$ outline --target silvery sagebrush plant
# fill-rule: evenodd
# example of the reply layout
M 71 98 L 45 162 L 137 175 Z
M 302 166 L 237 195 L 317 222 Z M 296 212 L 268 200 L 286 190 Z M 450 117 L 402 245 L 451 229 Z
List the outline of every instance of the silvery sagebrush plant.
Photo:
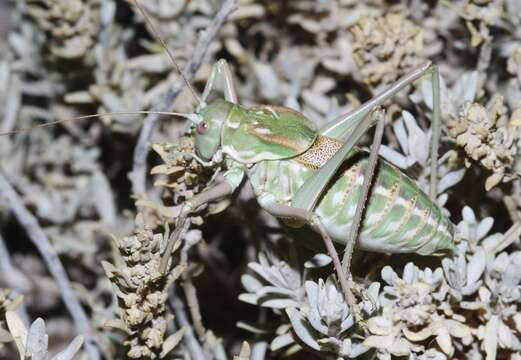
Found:
M 368 302 L 363 304 L 366 316 L 367 333 L 360 331 L 359 325 L 353 324 L 352 317 L 333 276 L 315 281 L 303 279 L 301 273 L 310 276 L 309 271 L 296 271 L 296 262 L 290 263 L 261 252 L 258 261 L 249 264 L 255 275 L 244 275 L 242 281 L 247 293 L 241 295 L 240 300 L 271 309 L 289 323 L 276 329 L 270 344 L 272 352 L 292 346 L 290 353 L 298 351 L 299 347 L 334 354 L 339 357 L 350 358 L 366 353 L 373 353 L 377 358 L 389 359 L 393 356 L 412 356 L 419 359 L 478 358 L 495 359 L 499 352 L 515 355 L 519 350 L 521 334 L 519 324 L 521 277 L 517 271 L 521 252 L 507 253 L 502 251 L 520 237 L 521 225 L 515 225 L 505 234 L 488 234 L 494 224 L 491 216 L 479 221 L 471 208 L 465 207 L 458 228 L 462 237 L 469 240 L 459 242 L 453 256 L 444 258 L 441 266 L 431 269 L 427 267 L 422 269 L 410 262 L 401 271 L 396 271 L 390 266 L 385 266 L 381 272 L 383 287 L 379 292 L 380 283 L 376 282 L 367 287 Z M 311 261 L 306 263 L 305 268 L 328 265 L 330 259 L 325 255 L 318 255 Z M 249 327 L 262 333 L 262 329 Z
M 495 234 L 487 235 L 493 224 L 493 218 L 488 218 L 478 221 L 474 213 L 469 207 L 463 209 L 463 220 L 457 226 L 468 239 L 468 243 L 461 244 L 456 252 L 464 255 L 468 262 L 467 264 L 461 263 L 455 266 L 447 259 L 442 262 L 452 289 L 460 301 L 461 308 L 470 311 L 475 321 L 473 332 L 478 341 L 472 345 L 485 353 L 487 359 L 496 358 L 500 352 L 515 354 L 520 351 L 521 330 L 519 324 L 521 278 L 517 267 L 520 260 L 521 252 L 515 251 L 508 253 L 503 251 L 519 238 L 521 231 L 519 223 L 515 224 L 504 234 Z
M 168 324 L 173 321 L 173 315 L 169 313 L 166 305 L 169 288 L 185 269 L 186 265 L 175 265 L 174 258 L 165 274 L 160 271 L 161 252 L 169 235 L 168 231 L 164 234 L 154 234 L 145 223 L 142 216 L 138 215 L 136 222 L 137 228 L 134 235 L 120 239 L 114 239 L 121 258 L 116 261 L 115 265 L 106 262 L 102 263 L 108 277 L 111 281 L 118 299 L 119 305 L 120 318 L 107 322 L 108 326 L 122 330 L 128 335 L 125 343 L 128 347 L 127 357 L 134 359 L 154 359 L 163 358 L 169 354 L 181 340 L 184 332 L 183 327 L 166 338 Z M 180 245 L 179 241 L 174 248 L 174 252 Z
M 364 337 L 362 328 L 354 321 L 354 317 L 343 296 L 335 277 L 331 275 L 325 281 L 319 277 L 318 282 L 309 280 L 305 282 L 306 302 L 297 307 L 287 307 L 286 311 L 298 340 L 313 350 L 325 353 L 331 353 L 338 357 L 347 358 L 355 358 L 367 352 L 370 348 L 363 344 Z M 367 290 L 365 295 L 367 299 L 360 304 L 362 313 L 366 316 L 370 315 L 376 311 L 378 307 L 376 301 L 380 283 L 373 283 Z
M 183 202 L 204 190 L 220 171 L 219 169 L 213 170 L 204 167 L 188 155 L 194 152 L 194 139 L 188 131 L 175 142 L 169 143 L 155 143 L 152 147 L 155 152 L 161 157 L 162 163 L 152 168 L 150 173 L 155 176 L 154 186 L 162 190 L 163 198 L 172 203 L 173 206 L 169 206 L 155 202 L 145 199 L 141 199 L 137 201 L 137 205 L 150 210 L 158 219 L 165 221 L 173 221 L 178 215 Z M 230 201 L 225 199 L 214 204 L 209 204 L 201 208 L 198 212 L 190 217 L 193 224 L 200 225 L 203 223 L 203 215 L 215 214 L 225 209 L 229 205 Z
M 404 267 L 401 277 L 389 266 L 383 268 L 381 274 L 385 284 L 380 295 L 380 304 L 383 310 L 382 315 L 370 318 L 368 322 L 368 328 L 371 335 L 365 340 L 364 344 L 378 349 L 378 358 L 388 358 L 392 356 L 408 356 L 412 354 L 416 356 L 434 356 L 451 358 L 455 352 L 455 342 L 460 342 L 468 346 L 472 341 L 471 330 L 465 323 L 465 317 L 451 312 L 451 306 L 446 302 L 447 290 L 443 283 L 443 270 L 437 267 L 434 271 L 429 268 L 421 270 L 411 262 Z
M 518 122 L 520 109 L 519 104 L 512 111 L 509 115 L 502 95 L 493 96 L 488 103 L 484 105 L 476 101 L 478 75 L 476 71 L 463 74 L 451 88 L 447 88 L 442 77 L 440 82 L 441 92 L 442 115 L 447 123 L 447 135 L 456 142 L 456 144 L 464 150 L 464 163 L 466 168 L 470 168 L 470 161 L 476 161 L 491 172 L 486 181 L 485 187 L 487 191 L 501 182 L 511 181 L 517 178 L 513 165 L 520 134 Z M 432 109 L 432 88 L 429 81 L 423 81 L 421 89 L 421 100 L 426 103 L 428 107 Z M 420 100 L 415 95 L 412 100 Z
M 353 37 L 353 58 L 357 65 L 364 82 L 376 89 L 383 89 L 384 85 L 392 83 L 409 70 L 421 64 L 425 59 L 423 42 L 423 32 L 422 28 L 409 19 L 403 8 L 397 7 L 395 11 L 390 11 L 382 16 L 366 16 L 361 18 L 350 30 Z
M 368 347 L 361 345 L 364 338 L 362 328 L 356 323 L 339 287 L 335 276 L 331 275 L 325 279 L 319 278 L 315 280 L 310 274 L 315 269 L 330 265 L 331 259 L 326 254 L 318 254 L 303 264 L 299 270 L 297 258 L 293 257 L 290 263 L 280 259 L 269 253 L 260 253 L 257 261 L 249 264 L 255 275 L 244 274 L 241 281 L 248 292 L 240 295 L 239 299 L 251 304 L 271 309 L 286 321 L 287 325 L 279 326 L 269 348 L 273 351 L 283 351 L 290 354 L 300 350 L 302 344 L 307 348 L 322 353 L 333 354 L 338 357 L 354 358 L 368 351 Z M 363 289 L 365 299 L 360 305 L 364 314 L 369 315 L 375 313 L 378 308 L 377 298 L 379 289 L 379 283 L 373 283 L 367 289 Z
M 448 122 L 448 130 L 451 137 L 456 139 L 457 144 L 463 148 L 466 154 L 465 163 L 466 167 L 470 166 L 469 161 L 474 160 L 492 173 L 486 180 L 485 187 L 487 191 L 502 181 L 511 181 L 518 177 L 513 172 L 514 155 L 517 151 L 517 143 L 519 139 L 519 127 L 516 123 L 516 109 L 509 119 L 505 112 L 502 96 L 494 96 L 485 107 L 478 103 L 466 102 L 458 120 Z
M 49 355 L 48 346 L 49 338 L 47 334 L 44 320 L 38 317 L 30 326 L 28 330 L 25 325 L 17 313 L 13 311 L 6 311 L 5 316 L 10 333 L 13 338 L 19 353 L 20 359 L 41 360 L 71 360 L 75 358 L 83 343 L 83 336 L 76 336 L 69 345 L 64 350 L 53 356 Z

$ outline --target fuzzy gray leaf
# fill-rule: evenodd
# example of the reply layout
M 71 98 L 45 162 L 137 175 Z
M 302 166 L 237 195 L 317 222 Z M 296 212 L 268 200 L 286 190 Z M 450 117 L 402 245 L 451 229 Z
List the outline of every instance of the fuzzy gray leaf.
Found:
M 31 357 L 32 360 L 46 360 L 47 356 L 48 341 L 48 337 L 46 333 L 44 319 L 38 318 L 31 324 L 27 338 L 26 349 L 25 355 Z
M 165 339 L 163 343 L 161 352 L 160 357 L 163 358 L 166 356 L 177 346 L 184 336 L 185 329 L 184 327 L 179 330 Z
M 71 343 L 67 346 L 67 348 L 62 351 L 55 356 L 54 356 L 52 360 L 73 360 L 75 356 L 78 352 L 83 344 L 84 338 L 83 340 L 83 336 L 80 335 L 75 337 Z
M 330 264 L 332 260 L 328 255 L 324 254 L 316 254 L 314 257 L 309 260 L 305 262 L 304 267 L 309 269 L 323 267 Z
M 292 326 L 299 339 L 303 341 L 306 345 L 315 350 L 320 350 L 320 346 L 316 340 L 315 342 L 313 335 L 305 322 L 304 318 L 299 311 L 295 308 L 287 308 L 286 312 L 290 320 Z

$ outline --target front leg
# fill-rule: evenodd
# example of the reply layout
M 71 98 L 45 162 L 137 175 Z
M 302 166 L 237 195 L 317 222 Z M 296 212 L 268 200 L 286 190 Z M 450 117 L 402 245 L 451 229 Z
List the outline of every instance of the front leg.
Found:
M 170 256 L 176 242 L 188 229 L 189 224 L 187 221 L 188 216 L 201 205 L 230 195 L 234 192 L 234 187 L 225 181 L 201 193 L 196 195 L 184 203 L 180 213 L 176 221 L 176 226 L 174 231 L 168 239 L 167 243 L 160 262 L 160 271 L 163 275 L 167 272 Z
M 224 181 L 194 196 L 183 204 L 181 211 L 176 221 L 176 227 L 174 231 L 167 241 L 167 243 L 161 259 L 160 268 L 160 272 L 164 274 L 168 268 L 168 262 L 176 241 L 187 231 L 189 225 L 187 221 L 188 216 L 199 207 L 204 204 L 232 195 L 235 190 L 239 187 L 244 177 L 244 172 L 242 168 L 238 167 L 232 167 L 223 174 Z

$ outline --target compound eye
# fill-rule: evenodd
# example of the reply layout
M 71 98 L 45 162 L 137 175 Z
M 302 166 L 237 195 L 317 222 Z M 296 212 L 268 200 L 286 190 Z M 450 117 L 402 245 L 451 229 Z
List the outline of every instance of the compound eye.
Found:
M 196 129 L 199 134 L 204 134 L 208 131 L 208 127 L 209 127 L 207 122 L 205 121 L 201 121 L 203 122 L 198 123 Z

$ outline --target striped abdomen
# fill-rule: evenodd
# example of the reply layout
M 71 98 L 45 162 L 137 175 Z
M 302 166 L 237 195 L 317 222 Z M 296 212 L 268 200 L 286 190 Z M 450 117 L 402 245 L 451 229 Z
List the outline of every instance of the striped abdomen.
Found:
M 357 245 L 360 248 L 373 251 L 394 253 L 411 252 L 422 254 L 430 254 L 451 249 L 453 245 L 453 225 L 441 211 L 413 181 L 394 167 L 384 161 L 380 160 L 365 211 Z M 338 176 L 333 179 L 325 195 L 320 199 L 315 211 L 320 216 L 332 238 L 339 243 L 346 242 L 355 212 L 358 199 L 362 190 L 363 176 L 368 164 L 367 152 L 354 151 L 352 156 L 345 162 Z M 257 164 L 249 171 L 249 177 L 257 195 L 268 193 L 281 203 L 290 204 L 292 197 L 319 165 L 308 155 L 294 159 L 275 161 L 265 161 Z M 319 140 L 328 142 L 328 149 L 335 140 L 323 138 Z M 331 152 L 314 149 L 317 153 L 325 153 L 328 158 Z

